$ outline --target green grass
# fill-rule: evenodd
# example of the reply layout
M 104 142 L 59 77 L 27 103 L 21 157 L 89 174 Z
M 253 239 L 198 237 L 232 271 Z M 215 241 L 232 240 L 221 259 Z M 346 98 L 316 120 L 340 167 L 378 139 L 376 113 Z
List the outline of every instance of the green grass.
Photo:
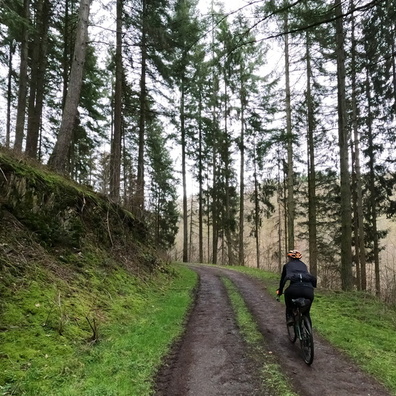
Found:
M 386 305 L 373 296 L 360 292 L 339 293 L 335 292 L 317 292 L 312 309 L 312 316 L 315 329 L 318 331 L 334 345 L 343 350 L 365 370 L 374 376 L 396 395 L 396 313 L 396 309 Z
M 49 287 L 37 280 L 28 283 L 18 290 L 15 297 L 2 306 L 1 323 L 7 323 L 4 331 L 0 332 L 0 395 L 63 395 L 68 396 L 101 395 L 112 396 L 147 395 L 151 394 L 155 373 L 174 340 L 182 332 L 185 315 L 192 300 L 191 291 L 196 285 L 197 277 L 194 272 L 183 267 L 177 267 L 172 276 L 163 273 L 150 280 L 142 281 L 120 270 L 114 272 L 106 278 L 101 278 L 96 274 L 91 273 L 97 288 L 83 291 L 60 284 Z M 97 342 L 90 341 L 94 333 L 93 328 L 97 334 Z
M 326 338 L 335 346 L 346 353 L 363 369 L 374 377 L 396 395 L 396 308 L 388 306 L 375 297 L 367 293 L 359 292 L 346 292 L 322 291 L 319 287 L 315 292 L 315 300 L 312 307 L 311 313 L 314 329 Z M 274 295 L 278 285 L 280 275 L 275 274 L 251 268 L 237 267 L 227 267 L 261 279 L 267 286 L 269 293 Z
M 175 265 L 170 271 L 143 280 L 132 276 L 121 269 L 106 271 L 97 264 L 79 273 L 78 277 L 66 282 L 45 273 L 43 269 L 33 268 L 29 276 L 19 279 L 9 288 L 0 287 L 2 296 L 0 303 L 0 395 L 93 396 L 151 395 L 153 378 L 162 358 L 168 353 L 171 344 L 182 331 L 185 315 L 191 303 L 191 291 L 197 284 L 197 274 L 183 266 Z M 373 375 L 396 395 L 396 310 L 384 304 L 374 297 L 363 293 L 342 293 L 323 291 L 319 288 L 316 292 L 312 313 L 314 328 L 334 345 L 352 357 L 364 370 Z M 254 355 L 266 358 L 261 369 L 266 382 L 280 396 L 292 395 L 275 360 L 268 351 L 242 299 L 231 283 L 226 282 L 241 330 Z M 280 276 L 260 270 L 242 267 L 230 267 L 261 279 L 267 286 L 268 292 L 274 296 Z M 98 340 L 93 343 L 94 329 Z
M 284 396 L 293 396 L 297 395 L 292 390 L 285 377 L 282 373 L 281 369 L 275 358 L 265 346 L 265 341 L 260 333 L 254 320 L 247 308 L 243 299 L 231 281 L 225 278 L 222 278 L 228 292 L 237 320 L 238 325 L 243 336 L 249 347 L 250 354 L 260 371 L 260 378 L 264 389 L 269 390 L 273 394 Z

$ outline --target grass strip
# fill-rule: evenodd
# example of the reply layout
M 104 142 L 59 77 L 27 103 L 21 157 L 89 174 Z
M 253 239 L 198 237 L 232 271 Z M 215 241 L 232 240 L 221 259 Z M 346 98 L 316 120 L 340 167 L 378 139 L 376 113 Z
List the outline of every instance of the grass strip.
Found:
M 282 396 L 297 396 L 292 390 L 285 376 L 282 374 L 280 365 L 276 362 L 276 358 L 272 354 L 265 346 L 265 341 L 262 335 L 259 331 L 255 322 L 252 316 L 248 310 L 244 301 L 234 284 L 228 279 L 223 277 L 222 280 L 225 285 L 235 313 L 238 325 L 243 336 L 249 347 L 250 353 L 255 362 L 260 369 L 263 388 L 271 394 Z

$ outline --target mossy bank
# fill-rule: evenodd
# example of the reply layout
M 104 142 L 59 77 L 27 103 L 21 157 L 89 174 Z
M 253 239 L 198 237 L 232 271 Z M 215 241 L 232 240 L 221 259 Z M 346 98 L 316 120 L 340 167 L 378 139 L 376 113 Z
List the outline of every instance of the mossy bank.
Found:
M 151 377 L 173 339 L 182 328 L 182 320 L 191 299 L 190 292 L 196 281 L 196 276 L 190 271 L 179 269 L 175 270 L 151 244 L 144 225 L 130 213 L 119 206 L 83 187 L 41 168 L 29 164 L 0 151 L 0 367 L 0 395 L 17 395 L 149 394 Z M 152 321 L 152 333 L 143 348 L 137 346 L 136 339 L 143 322 Z M 158 323 L 163 303 L 169 308 Z M 131 380 L 135 368 L 135 381 Z M 126 369 L 129 375 L 121 375 Z

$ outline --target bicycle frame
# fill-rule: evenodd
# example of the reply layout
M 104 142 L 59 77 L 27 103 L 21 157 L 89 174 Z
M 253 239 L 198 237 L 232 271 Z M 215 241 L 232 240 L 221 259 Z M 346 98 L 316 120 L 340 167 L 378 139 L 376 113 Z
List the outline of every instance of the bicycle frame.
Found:
M 287 325 L 288 336 L 291 342 L 294 343 L 298 337 L 300 341 L 300 346 L 303 356 L 303 358 L 306 364 L 311 365 L 313 361 L 314 355 L 314 347 L 311 323 L 309 317 L 301 310 L 305 307 L 307 307 L 308 302 L 311 303 L 308 299 L 300 298 L 298 299 L 293 299 L 292 301 L 294 305 L 293 312 L 293 325 Z

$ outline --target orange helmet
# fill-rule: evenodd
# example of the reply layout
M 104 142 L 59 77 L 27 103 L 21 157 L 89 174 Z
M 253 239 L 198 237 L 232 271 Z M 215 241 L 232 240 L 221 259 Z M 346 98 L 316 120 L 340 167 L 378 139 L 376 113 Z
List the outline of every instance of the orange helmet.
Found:
M 297 250 L 292 250 L 287 253 L 287 255 L 288 257 L 296 259 L 300 259 L 302 258 L 302 254 Z

